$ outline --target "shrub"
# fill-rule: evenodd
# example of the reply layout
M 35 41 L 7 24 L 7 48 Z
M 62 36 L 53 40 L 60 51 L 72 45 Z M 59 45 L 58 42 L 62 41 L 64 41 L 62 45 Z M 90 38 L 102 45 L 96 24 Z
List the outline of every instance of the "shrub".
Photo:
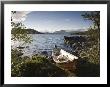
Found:
M 13 51 L 12 55 L 12 59 L 11 66 L 12 64 L 11 69 L 11 76 L 16 77 L 44 77 L 59 76 L 67 76 L 67 75 L 64 70 L 61 69 L 51 63 L 44 57 L 36 55 L 32 56 L 32 58 L 27 57 L 27 59 L 25 55 L 25 57 L 17 56 L 15 51 L 13 49 L 12 53 Z M 17 60 L 19 59 L 20 61 Z M 18 50 L 17 52 L 19 52 Z
M 100 54 L 99 50 L 99 46 L 97 45 L 93 45 L 92 47 L 81 51 L 80 54 L 79 54 L 81 58 L 85 58 L 90 62 L 95 64 L 99 64 L 100 62 L 100 56 L 99 52 Z
M 12 54 L 10 55 L 12 55 L 11 64 L 11 75 L 14 76 L 31 76 L 40 75 L 37 73 L 36 75 L 35 71 L 38 70 L 39 74 L 41 71 L 40 70 L 43 65 L 47 64 L 48 60 L 47 62 L 47 59 L 39 56 L 32 56 L 32 58 L 27 58 L 29 57 L 26 58 L 27 57 L 21 57 L 21 55 L 17 55 L 18 53 L 22 53 L 20 52 L 16 49 L 17 50 L 12 50 Z M 24 58 L 26 59 L 24 61 Z

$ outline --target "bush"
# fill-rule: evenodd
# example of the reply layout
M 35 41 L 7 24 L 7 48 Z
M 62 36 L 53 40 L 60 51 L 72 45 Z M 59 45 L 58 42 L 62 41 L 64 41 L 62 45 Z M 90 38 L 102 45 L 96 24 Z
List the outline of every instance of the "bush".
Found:
M 67 75 L 64 70 L 61 69 L 51 63 L 44 57 L 43 57 L 36 55 L 32 56 L 32 58 L 26 57 L 28 56 L 22 57 L 15 54 L 19 53 L 20 52 L 16 50 L 15 52 L 13 49 L 12 53 L 12 57 L 11 68 L 11 76 L 16 77 L 45 77 L 60 76 L 67 76 Z
M 81 51 L 80 56 L 82 58 L 87 58 L 88 61 L 95 64 L 99 64 L 100 60 L 99 55 L 99 51 L 97 46 L 95 45 L 94 44 L 93 48 L 88 48 L 87 50 L 83 51 Z
M 92 29 L 88 29 L 90 30 L 86 31 L 86 33 L 88 36 L 88 40 L 87 45 L 89 46 L 85 46 L 87 47 L 80 52 L 80 57 L 83 58 L 87 58 L 88 62 L 94 63 L 95 64 L 99 64 L 100 62 L 100 40 L 99 42 L 100 34 L 99 29 L 94 29 L 96 30 Z
M 75 48 L 73 48 L 73 54 L 79 57 L 79 62 L 77 66 L 78 66 L 77 75 L 78 76 L 100 76 L 100 30 L 98 29 L 90 29 L 87 31 L 83 32 L 83 35 L 87 35 L 87 41 L 85 42 L 80 42 L 80 46 L 78 42 L 73 42 L 72 40 L 68 40 L 68 43 L 72 42 L 76 45 L 73 47 L 77 47 Z
M 47 62 L 47 59 L 39 56 L 32 56 L 32 58 L 26 57 L 28 58 L 25 57 L 21 57 L 21 55 L 16 55 L 20 53 L 22 53 L 17 50 L 12 50 L 12 54 L 10 55 L 12 55 L 11 66 L 11 75 L 14 76 L 35 76 L 36 72 L 35 74 L 35 70 L 38 70 L 39 73 L 41 71 L 39 71 L 43 65 L 47 64 L 48 60 Z M 23 59 L 25 58 L 25 60 Z
M 24 54 L 22 52 L 17 50 L 18 49 L 12 49 L 11 52 L 11 75 L 14 76 L 20 76 L 20 72 L 19 69 L 22 62 L 22 58 L 20 57 Z

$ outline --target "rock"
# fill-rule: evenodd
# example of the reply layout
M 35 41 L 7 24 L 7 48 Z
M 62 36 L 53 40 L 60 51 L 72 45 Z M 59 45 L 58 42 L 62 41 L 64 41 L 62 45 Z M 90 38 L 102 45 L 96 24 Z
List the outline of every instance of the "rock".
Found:
M 42 54 L 48 54 L 47 51 L 43 51 Z
M 20 47 L 16 47 L 19 49 L 24 49 L 26 47 L 18 46 Z

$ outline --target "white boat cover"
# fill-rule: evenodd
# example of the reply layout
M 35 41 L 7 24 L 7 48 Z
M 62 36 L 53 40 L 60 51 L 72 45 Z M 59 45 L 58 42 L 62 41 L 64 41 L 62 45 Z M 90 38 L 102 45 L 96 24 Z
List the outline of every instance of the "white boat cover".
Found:
M 67 52 L 62 49 L 60 51 L 60 55 L 58 56 L 54 56 L 53 59 L 56 63 L 62 63 L 69 62 L 70 60 L 70 62 L 74 60 L 74 59 L 78 59 L 79 58 Z

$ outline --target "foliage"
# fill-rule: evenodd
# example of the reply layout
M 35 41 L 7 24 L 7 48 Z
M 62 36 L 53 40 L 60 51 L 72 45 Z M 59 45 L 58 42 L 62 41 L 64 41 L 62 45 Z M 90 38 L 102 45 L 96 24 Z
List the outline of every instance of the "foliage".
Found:
M 11 24 L 12 28 L 11 32 L 12 36 L 11 40 L 15 40 L 13 41 L 17 40 L 15 41 L 19 40 L 17 41 L 23 41 L 25 43 L 30 43 L 32 40 L 30 35 L 28 35 L 26 31 L 24 31 L 26 28 L 24 24 L 20 22 L 15 22 L 13 21 L 13 17 L 11 17 Z M 11 12 L 13 16 L 13 14 L 16 15 L 16 11 L 12 11 L 13 12 Z
M 100 76 L 100 29 L 95 29 L 89 28 L 91 29 L 87 29 L 89 30 L 82 33 L 82 34 L 87 36 L 87 41 L 85 42 L 81 42 L 81 40 L 78 41 L 80 42 L 76 42 L 72 40 L 67 40 L 66 42 L 70 43 L 69 44 L 67 44 L 71 46 L 75 44 L 75 46 L 73 48 L 73 54 L 79 57 L 78 63 L 77 66 L 76 75 L 78 76 L 82 76 L 87 77 L 85 76 L 89 77 L 88 76 L 90 77 L 93 76 L 91 77 L 96 76 Z M 75 47 L 77 48 L 74 48 Z
M 17 50 L 16 48 L 16 50 L 12 50 L 11 67 L 11 76 L 14 77 L 36 77 L 34 76 L 39 77 L 44 77 L 59 76 L 66 76 L 68 75 L 64 72 L 66 71 L 64 71 L 51 63 L 45 58 L 47 57 L 37 56 L 39 55 L 34 55 L 30 58 L 31 57 L 22 57 L 22 55 L 19 55 L 23 52 Z
M 85 34 L 89 37 L 89 41 L 93 41 L 95 43 L 96 42 L 97 44 L 100 38 L 100 29 L 89 29 Z
M 13 50 L 12 48 L 11 53 L 11 72 L 12 76 L 20 76 L 21 75 L 19 70 L 20 66 L 21 63 L 22 65 L 22 60 L 21 56 L 23 55 L 21 51 L 19 51 L 16 49 Z
M 31 43 L 32 39 L 30 35 L 25 32 L 24 29 L 14 28 L 13 28 L 11 32 L 12 32 L 12 36 L 11 40 L 16 41 L 20 41 L 18 42 L 23 41 L 25 43 Z
M 100 62 L 100 34 L 99 29 L 93 30 L 95 29 L 89 29 L 89 30 L 85 32 L 86 33 L 84 34 L 88 36 L 87 41 L 84 46 L 83 45 L 79 52 L 79 57 L 86 59 L 87 61 L 95 64 L 99 64 Z
M 93 21 L 94 27 L 95 28 L 91 28 L 91 26 L 88 30 L 88 31 L 83 32 L 83 35 L 87 35 L 88 39 L 87 37 L 87 42 L 82 47 L 79 51 L 78 49 L 79 52 L 78 52 L 80 60 L 79 61 L 78 69 L 77 72 L 77 76 L 90 76 L 88 77 L 93 76 L 100 76 L 100 13 L 101 12 L 98 11 L 94 12 L 86 13 L 82 15 L 85 19 Z
M 86 20 L 90 20 L 93 21 L 94 27 L 97 27 L 99 30 L 100 24 L 100 11 L 94 11 L 92 12 L 87 13 L 86 11 L 86 13 L 82 15 Z
M 91 46 L 91 48 L 89 48 L 85 49 L 80 52 L 80 57 L 86 59 L 87 59 L 87 61 L 95 64 L 99 64 L 100 62 L 100 58 L 99 54 L 100 56 L 99 52 L 100 53 L 99 49 L 99 45 L 98 44 L 96 45 Z

